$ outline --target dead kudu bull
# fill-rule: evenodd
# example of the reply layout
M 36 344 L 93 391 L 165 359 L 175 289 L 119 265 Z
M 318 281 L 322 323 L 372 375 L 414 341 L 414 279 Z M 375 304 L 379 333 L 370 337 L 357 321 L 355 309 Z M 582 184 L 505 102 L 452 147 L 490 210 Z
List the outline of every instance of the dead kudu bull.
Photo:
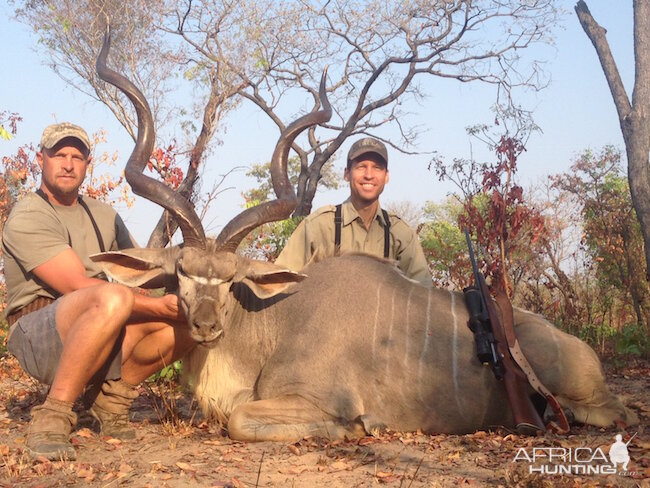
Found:
M 216 239 L 206 239 L 198 217 L 188 203 L 167 188 L 141 174 L 154 145 L 153 123 L 146 100 L 129 81 L 105 67 L 110 38 L 108 34 L 97 64 L 100 76 L 126 93 L 137 109 L 139 124 L 138 139 L 125 173 L 135 192 L 165 207 L 179 221 L 185 245 L 164 249 L 138 249 L 95 256 L 109 275 L 128 286 L 176 286 L 192 335 L 199 344 L 184 363 L 195 393 L 206 413 L 228 419 L 228 432 L 234 439 L 294 441 L 309 435 L 335 438 L 360 436 L 385 426 L 393 430 L 456 433 L 470 432 L 498 425 L 513 425 L 503 385 L 476 358 L 473 336 L 467 326 L 468 316 L 461 293 L 426 289 L 408 280 L 390 263 L 364 255 L 348 255 L 311 264 L 300 274 L 267 263 L 244 259 L 233 252 L 246 234 L 259 224 L 288 217 L 295 205 L 295 194 L 287 178 L 286 161 L 292 141 L 303 129 L 328 120 L 331 114 L 324 87 L 324 75 L 314 111 L 285 128 L 272 158 L 271 172 L 277 200 L 247 210 L 233 219 Z M 632 424 L 636 419 L 607 388 L 597 356 L 585 343 L 560 331 L 539 316 L 515 310 L 515 322 L 520 344 L 539 378 L 577 421 L 605 427 L 618 420 Z

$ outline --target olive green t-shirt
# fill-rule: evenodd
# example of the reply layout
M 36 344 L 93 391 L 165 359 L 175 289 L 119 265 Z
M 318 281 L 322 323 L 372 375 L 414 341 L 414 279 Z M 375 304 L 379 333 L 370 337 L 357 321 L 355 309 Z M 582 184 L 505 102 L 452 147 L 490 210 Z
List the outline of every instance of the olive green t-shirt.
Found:
M 5 265 L 5 278 L 8 291 L 8 304 L 5 310 L 5 316 L 25 306 L 38 297 L 58 298 L 60 294 L 43 283 L 33 273 L 33 269 L 72 247 L 83 263 L 87 276 L 104 278 L 98 265 L 90 260 L 88 256 L 101 251 L 97 236 L 87 213 L 79 203 L 70 207 L 51 205 L 36 194 L 28 194 L 14 206 L 4 226 L 2 236 L 2 246 Z M 111 206 L 88 197 L 83 198 L 98 226 L 106 251 L 135 247 L 135 243 L 122 220 Z
M 320 208 L 305 218 L 298 226 L 274 263 L 299 272 L 309 261 L 312 256 L 317 253 L 322 257 L 334 256 L 335 252 L 334 236 L 335 232 L 334 214 L 335 206 L 331 205 Z M 415 231 L 397 216 L 389 212 L 390 230 L 389 258 L 397 261 L 400 268 L 406 276 L 428 287 L 432 287 L 432 281 L 427 262 Z M 342 203 L 341 253 L 350 252 L 362 252 L 380 257 L 384 257 L 384 217 L 379 205 L 369 229 L 365 227 L 363 220 L 349 200 Z

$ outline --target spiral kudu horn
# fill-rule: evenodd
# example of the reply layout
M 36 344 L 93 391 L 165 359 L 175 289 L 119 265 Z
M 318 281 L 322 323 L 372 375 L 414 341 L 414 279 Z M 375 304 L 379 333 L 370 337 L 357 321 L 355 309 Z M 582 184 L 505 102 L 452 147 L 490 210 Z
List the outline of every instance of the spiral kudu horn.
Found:
M 270 168 L 271 179 L 277 199 L 263 203 L 245 210 L 231 220 L 223 229 L 216 240 L 218 249 L 234 252 L 244 237 L 252 230 L 262 224 L 285 219 L 289 217 L 295 208 L 297 203 L 295 191 L 289 180 L 287 169 L 288 154 L 295 138 L 308 127 L 326 122 L 331 118 L 332 110 L 328 100 L 325 87 L 327 70 L 325 68 L 320 82 L 319 93 L 321 108 L 301 117 L 290 124 L 282 133 L 275 148 L 271 161 Z
M 205 234 L 200 220 L 190 202 L 161 182 L 145 175 L 143 171 L 151 156 L 154 147 L 155 135 L 153 119 L 149 105 L 144 96 L 134 84 L 122 75 L 108 68 L 106 62 L 110 48 L 111 36 L 110 26 L 108 22 L 103 44 L 96 62 L 96 71 L 102 80 L 113 85 L 125 94 L 134 105 L 137 115 L 137 137 L 135 146 L 129 158 L 125 168 L 125 176 L 132 188 L 134 193 L 158 204 L 170 212 L 180 226 L 186 246 L 205 248 Z

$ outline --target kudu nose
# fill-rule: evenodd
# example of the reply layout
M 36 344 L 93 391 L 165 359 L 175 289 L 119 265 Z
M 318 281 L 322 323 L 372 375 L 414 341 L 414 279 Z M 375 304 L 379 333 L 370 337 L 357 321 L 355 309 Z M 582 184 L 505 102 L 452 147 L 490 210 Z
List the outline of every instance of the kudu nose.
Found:
M 197 336 L 205 338 L 212 340 L 218 337 L 223 333 L 223 329 L 216 323 L 212 320 L 206 319 L 194 319 L 191 322 L 194 331 Z
M 207 297 L 203 297 L 196 306 L 190 315 L 190 321 L 194 336 L 200 338 L 210 341 L 219 337 L 223 332 L 221 325 L 217 319 L 218 313 L 218 305 L 216 301 Z

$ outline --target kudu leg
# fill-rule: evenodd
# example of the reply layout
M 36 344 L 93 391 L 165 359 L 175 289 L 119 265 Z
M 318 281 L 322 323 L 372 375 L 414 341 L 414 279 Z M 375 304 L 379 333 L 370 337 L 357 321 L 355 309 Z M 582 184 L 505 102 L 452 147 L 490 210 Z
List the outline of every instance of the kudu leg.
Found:
M 361 424 L 353 424 L 345 425 L 304 399 L 296 396 L 284 396 L 276 398 L 256 401 L 240 405 L 233 412 L 228 423 L 229 436 L 234 440 L 249 441 L 272 441 L 295 442 L 309 436 L 320 437 L 331 439 L 351 438 L 363 436 L 365 432 Z

